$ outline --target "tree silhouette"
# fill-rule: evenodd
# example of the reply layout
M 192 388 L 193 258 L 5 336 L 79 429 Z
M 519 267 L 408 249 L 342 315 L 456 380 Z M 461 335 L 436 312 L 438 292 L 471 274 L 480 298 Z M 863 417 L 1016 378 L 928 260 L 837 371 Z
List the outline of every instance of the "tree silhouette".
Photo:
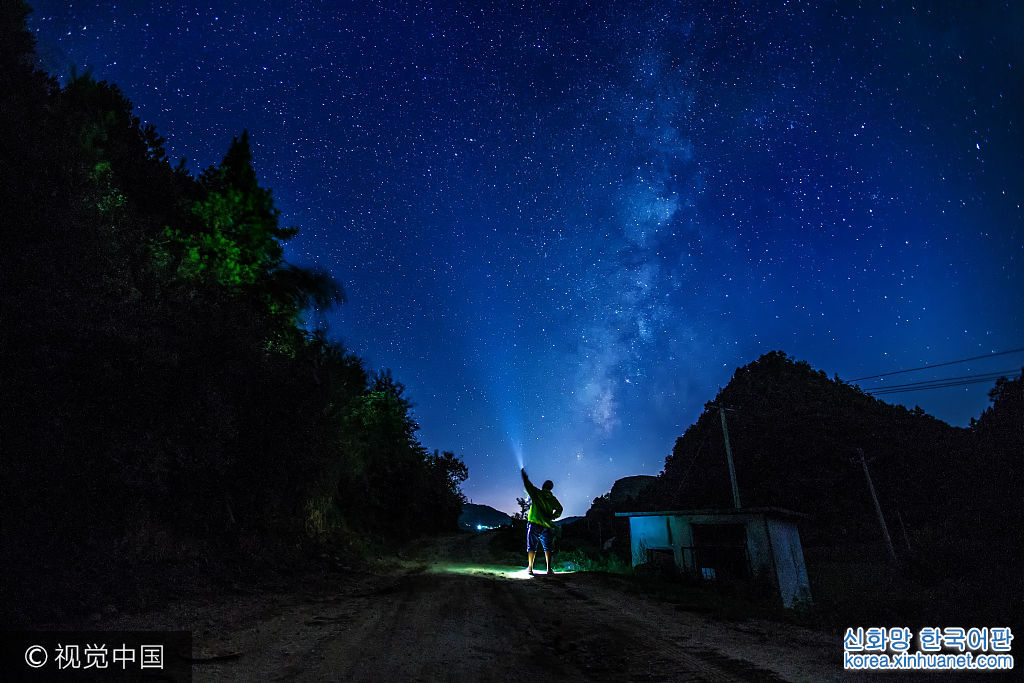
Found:
M 33 39 L 23 25 L 29 7 L 16 1 L 0 4 L 0 211 L 0 372 L 6 388 L 0 395 L 0 477 L 6 492 L 0 499 L 0 539 L 8 566 L 0 595 L 5 610 L 45 610 L 103 594 L 205 572 L 246 570 L 260 558 L 289 556 L 312 537 L 318 544 L 353 533 L 406 534 L 455 527 L 467 470 L 454 453 L 425 450 L 404 387 L 386 372 L 370 377 L 359 358 L 303 319 L 310 308 L 324 310 L 345 300 L 345 292 L 326 272 L 284 263 L 282 245 L 296 230 L 282 227 L 270 192 L 258 183 L 247 132 L 234 140 L 221 162 L 194 178 L 182 164 L 171 167 L 156 129 L 141 123 L 117 86 L 75 75 L 64 88 L 34 68 Z M 26 613 L 5 614 L 7 623 L 25 623 Z

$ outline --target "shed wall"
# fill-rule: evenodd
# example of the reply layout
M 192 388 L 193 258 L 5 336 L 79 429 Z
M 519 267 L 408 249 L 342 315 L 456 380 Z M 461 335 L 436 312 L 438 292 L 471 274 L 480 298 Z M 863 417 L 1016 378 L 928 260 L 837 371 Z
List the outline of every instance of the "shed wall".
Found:
M 796 525 L 780 520 L 770 518 L 767 522 L 771 535 L 779 591 L 784 607 L 791 608 L 811 602 L 809 583 L 798 530 Z
M 759 513 L 722 515 L 708 514 L 680 515 L 646 515 L 629 517 L 633 566 L 645 564 L 650 560 L 648 550 L 671 551 L 676 566 L 688 572 L 695 572 L 693 550 L 694 541 L 693 524 L 744 524 L 746 532 L 746 546 L 750 567 L 756 578 L 770 582 L 778 590 L 783 606 L 790 608 L 811 603 L 809 584 L 797 527 L 790 520 L 774 518 Z

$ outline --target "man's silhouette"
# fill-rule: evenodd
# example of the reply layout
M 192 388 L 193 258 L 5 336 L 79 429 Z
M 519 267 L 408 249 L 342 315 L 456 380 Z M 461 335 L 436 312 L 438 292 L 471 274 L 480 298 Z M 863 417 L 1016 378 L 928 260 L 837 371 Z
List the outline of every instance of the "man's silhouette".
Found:
M 552 492 L 553 482 L 549 480 L 545 481 L 541 489 L 536 488 L 530 481 L 524 469 L 520 469 L 524 484 L 531 500 L 531 506 L 528 513 L 527 536 L 528 574 L 532 575 L 538 546 L 544 551 L 547 575 L 554 575 L 551 558 L 554 538 L 554 521 L 562 514 L 562 506 Z

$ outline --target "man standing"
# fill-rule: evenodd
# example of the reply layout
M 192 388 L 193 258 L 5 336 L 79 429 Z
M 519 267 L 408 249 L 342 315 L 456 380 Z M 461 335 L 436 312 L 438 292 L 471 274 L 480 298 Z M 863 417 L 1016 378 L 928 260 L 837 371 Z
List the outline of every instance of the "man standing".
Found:
M 528 571 L 532 577 L 538 544 L 544 552 L 548 575 L 554 575 L 551 558 L 554 536 L 554 528 L 553 521 L 562 514 L 562 506 L 552 492 L 553 482 L 548 480 L 543 483 L 542 489 L 537 489 L 530 481 L 524 469 L 520 469 L 523 481 L 531 500 L 531 506 L 528 513 L 527 536 Z

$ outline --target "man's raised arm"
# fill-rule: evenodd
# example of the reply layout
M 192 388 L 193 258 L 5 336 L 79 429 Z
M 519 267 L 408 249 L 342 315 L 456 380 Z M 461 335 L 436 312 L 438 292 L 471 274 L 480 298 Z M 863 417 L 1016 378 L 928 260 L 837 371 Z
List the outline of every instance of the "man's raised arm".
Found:
M 525 487 L 531 498 L 535 497 L 539 491 L 530 481 L 525 470 L 525 468 L 521 468 L 521 474 Z

